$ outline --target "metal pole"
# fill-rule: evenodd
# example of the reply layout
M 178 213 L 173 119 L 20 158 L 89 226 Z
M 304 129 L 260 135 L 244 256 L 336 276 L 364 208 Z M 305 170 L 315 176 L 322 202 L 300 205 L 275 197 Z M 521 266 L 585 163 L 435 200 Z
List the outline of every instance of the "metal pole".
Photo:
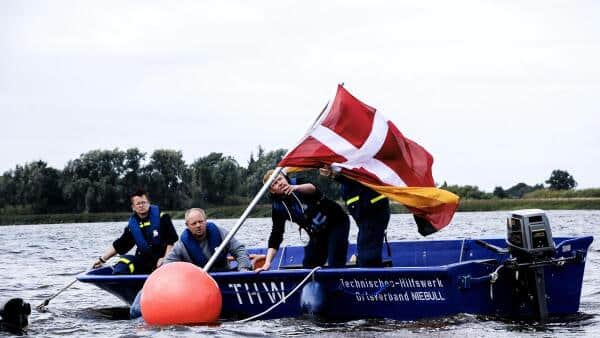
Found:
M 204 271 L 209 271 L 219 255 L 220 255 L 231 239 L 237 232 L 250 213 L 278 175 L 284 169 L 281 167 L 276 167 L 272 174 L 259 191 L 239 219 L 236 224 L 224 239 L 223 239 L 221 244 L 215 250 L 215 252 L 203 268 Z M 330 103 L 327 103 L 315 120 L 311 124 L 310 126 L 304 134 L 300 142 L 301 143 L 304 139 L 312 130 L 319 121 L 327 109 Z M 283 158 L 285 158 L 295 147 L 291 147 Z
M 269 178 L 264 184 L 252 201 L 238 220 L 235 226 L 231 230 L 228 234 L 223 240 L 221 244 L 215 250 L 215 252 L 203 268 L 205 271 L 209 271 L 212 266 L 217 258 L 228 244 L 231 239 L 237 232 L 252 210 L 256 205 L 260 199 L 271 185 L 272 183 L 282 170 L 282 167 L 277 167 L 273 172 Z

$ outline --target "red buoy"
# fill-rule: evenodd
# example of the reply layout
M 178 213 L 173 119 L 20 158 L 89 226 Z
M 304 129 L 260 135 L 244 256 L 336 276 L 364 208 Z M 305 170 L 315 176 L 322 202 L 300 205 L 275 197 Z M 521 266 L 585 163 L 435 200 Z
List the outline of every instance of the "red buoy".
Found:
M 151 274 L 146 281 L 143 287 L 140 304 L 143 318 L 148 324 L 157 325 L 186 324 L 202 324 L 215 323 L 219 317 L 222 305 L 222 297 L 218 285 L 210 275 L 198 267 L 190 263 L 182 262 L 175 262 L 161 266 Z

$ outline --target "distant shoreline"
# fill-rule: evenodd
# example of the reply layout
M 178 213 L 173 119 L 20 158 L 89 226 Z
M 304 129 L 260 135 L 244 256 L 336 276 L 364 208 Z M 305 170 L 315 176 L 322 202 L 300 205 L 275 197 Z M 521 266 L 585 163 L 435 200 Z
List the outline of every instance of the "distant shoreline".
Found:
M 579 197 L 575 198 L 518 199 L 465 199 L 461 200 L 458 210 L 462 212 L 471 211 L 492 211 L 513 210 L 534 208 L 548 210 L 600 210 L 600 198 L 592 197 Z M 83 213 L 69 214 L 7 215 L 0 215 L 0 225 L 48 224 L 102 222 L 125 222 L 131 213 L 125 212 L 115 212 L 113 213 Z M 206 211 L 209 218 L 238 218 L 248 205 L 236 205 L 234 206 L 207 207 Z M 270 217 L 271 206 L 267 204 L 262 204 L 255 207 L 249 217 Z M 407 209 L 400 204 L 392 203 L 392 213 L 408 213 Z M 173 219 L 183 219 L 184 211 L 167 211 Z

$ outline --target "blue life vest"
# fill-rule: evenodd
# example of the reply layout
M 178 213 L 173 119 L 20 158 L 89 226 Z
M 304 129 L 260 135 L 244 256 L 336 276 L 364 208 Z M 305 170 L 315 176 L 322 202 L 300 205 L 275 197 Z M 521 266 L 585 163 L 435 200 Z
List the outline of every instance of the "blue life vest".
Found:
M 134 215 L 130 216 L 128 226 L 132 234 L 138 250 L 144 254 L 152 254 L 152 247 L 160 247 L 161 243 L 160 238 L 160 211 L 157 205 L 150 205 L 149 214 L 149 226 L 146 228 L 144 223 L 140 223 Z M 151 238 L 150 244 L 148 243 L 147 237 Z
M 324 211 L 320 207 L 318 202 L 306 200 L 302 194 L 296 194 L 297 200 L 293 197 L 287 199 L 287 202 L 281 199 L 273 200 L 272 207 L 273 212 L 285 215 L 285 218 L 298 225 L 310 235 L 318 233 L 324 230 L 327 226 L 328 217 Z
M 200 267 L 204 267 L 208 261 L 209 257 L 204 254 L 203 250 L 198 241 L 194 238 L 189 230 L 185 228 L 180 238 L 191 258 L 194 264 Z M 206 239 L 210 253 L 214 253 L 216 248 L 221 244 L 222 240 L 221 233 L 215 224 L 209 221 L 206 226 Z M 223 266 L 227 265 L 227 253 L 224 249 L 218 257 L 213 266 Z

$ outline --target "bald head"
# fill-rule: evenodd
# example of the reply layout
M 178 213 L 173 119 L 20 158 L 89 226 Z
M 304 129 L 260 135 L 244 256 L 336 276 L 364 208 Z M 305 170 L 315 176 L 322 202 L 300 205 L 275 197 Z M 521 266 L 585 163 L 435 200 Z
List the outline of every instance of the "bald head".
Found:
M 206 234 L 207 219 L 204 210 L 199 208 L 193 208 L 185 211 L 185 223 L 187 228 L 195 239 L 201 240 L 205 238 Z
M 206 215 L 204 210 L 200 208 L 191 208 L 187 210 L 186 210 L 184 215 L 185 223 L 187 224 L 190 217 L 192 213 L 198 213 L 205 219 L 206 219 Z

